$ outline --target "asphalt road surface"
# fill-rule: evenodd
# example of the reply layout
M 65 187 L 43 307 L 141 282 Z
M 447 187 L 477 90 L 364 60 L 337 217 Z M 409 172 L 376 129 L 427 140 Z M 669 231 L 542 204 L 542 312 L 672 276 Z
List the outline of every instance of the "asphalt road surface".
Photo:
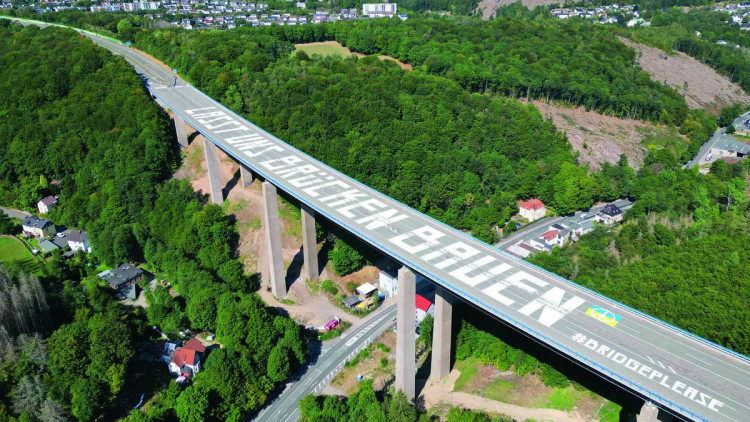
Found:
M 702 145 L 695 157 L 686 163 L 682 168 L 691 168 L 697 165 L 708 164 L 708 154 L 716 142 L 726 135 L 726 128 L 719 128 L 709 140 Z M 750 111 L 741 115 L 734 120 L 733 124 L 738 130 L 750 116 Z
M 316 362 L 308 367 L 304 374 L 271 403 L 266 405 L 253 420 L 257 422 L 294 422 L 300 419 L 300 414 L 298 403 L 303 397 L 314 392 L 320 393 L 324 387 L 353 355 L 373 341 L 394 324 L 396 313 L 396 305 L 392 304 L 375 312 L 355 327 L 350 328 L 339 339 L 337 343 L 323 351 Z
M 746 421 L 750 412 L 750 359 L 655 319 L 511 256 L 460 231 L 438 222 L 346 176 L 292 147 L 237 115 L 133 49 L 89 34 L 96 43 L 125 58 L 141 75 L 152 94 L 226 152 L 268 181 L 392 258 L 445 288 L 457 296 L 536 339 L 548 347 L 671 412 L 689 419 L 719 421 Z

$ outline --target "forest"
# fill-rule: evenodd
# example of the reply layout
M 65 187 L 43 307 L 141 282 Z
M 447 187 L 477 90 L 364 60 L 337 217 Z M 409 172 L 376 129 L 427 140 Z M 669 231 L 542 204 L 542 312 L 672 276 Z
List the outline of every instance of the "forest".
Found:
M 629 195 L 637 201 L 626 215 L 624 224 L 614 228 L 598 227 L 575 244 L 553 249 L 552 253 L 533 255 L 532 262 L 580 284 L 670 323 L 744 354 L 750 353 L 750 335 L 747 325 L 737 322 L 750 320 L 750 283 L 746 276 L 750 259 L 750 230 L 746 192 L 747 162 L 730 165 L 721 160 L 714 162 L 710 175 L 704 176 L 690 170 L 682 170 L 665 160 L 657 160 L 652 164 L 641 169 Z
M 399 391 L 394 394 L 388 394 L 381 398 L 373 388 L 371 380 L 365 380 L 361 384 L 357 392 L 345 398 L 332 395 L 309 395 L 303 398 L 299 403 L 302 421 L 311 422 L 358 422 L 362 421 L 373 422 L 425 422 L 433 420 L 422 409 L 418 409 L 408 401 L 403 392 Z M 444 417 L 445 422 L 513 422 L 512 418 L 502 416 L 493 418 L 482 412 L 455 408 L 451 408 Z
M 88 229 L 96 256 L 64 261 L 54 255 L 40 278 L 23 273 L 16 267 L 0 270 L 0 294 L 2 298 L 0 338 L 3 356 L 0 366 L 0 420 L 57 421 L 67 416 L 83 421 L 121 417 L 126 390 L 140 387 L 127 384 L 143 365 L 136 357 L 140 349 L 155 336 L 152 324 L 171 336 L 186 328 L 215 332 L 223 348 L 209 354 L 203 369 L 185 390 L 168 380 L 154 388 L 146 412 L 133 412 L 128 420 L 167 421 L 239 420 L 265 402 L 267 395 L 307 358 L 301 329 L 292 319 L 273 313 L 254 292 L 257 280 L 246 273 L 234 254 L 237 238 L 234 224 L 220 208 L 197 196 L 187 181 L 167 180 L 177 163 L 169 119 L 149 97 L 131 66 L 72 31 L 19 26 L 0 20 L 0 83 L 7 94 L 0 99 L 0 133 L 0 202 L 28 210 L 44 195 L 58 194 L 61 204 L 49 214 L 55 222 Z M 148 310 L 130 309 L 113 300 L 112 290 L 95 276 L 95 261 L 113 265 L 131 261 L 172 281 L 177 296 L 160 287 L 147 294 Z M 14 230 L 14 226 L 3 222 L 4 229 Z

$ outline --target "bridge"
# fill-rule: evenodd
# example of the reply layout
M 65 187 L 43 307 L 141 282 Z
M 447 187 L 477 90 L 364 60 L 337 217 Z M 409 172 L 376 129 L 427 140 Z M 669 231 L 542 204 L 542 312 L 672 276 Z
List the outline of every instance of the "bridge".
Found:
M 656 407 L 681 418 L 705 421 L 742 421 L 750 414 L 750 359 L 578 285 L 514 257 L 423 214 L 335 170 L 287 144 L 218 103 L 165 68 L 146 58 L 143 54 L 120 43 L 87 33 L 94 42 L 122 57 L 134 66 L 155 99 L 174 112 L 178 141 L 187 146 L 186 124 L 203 134 L 212 202 L 223 203 L 217 156 L 218 147 L 240 164 L 244 186 L 255 177 L 262 179 L 265 239 L 269 255 L 270 279 L 274 296 L 284 297 L 286 293 L 277 202 L 277 188 L 301 203 L 305 278 L 318 278 L 314 221 L 319 215 L 347 230 L 402 265 L 398 273 L 396 386 L 413 399 L 415 392 L 415 282 L 418 274 L 437 284 L 431 377 L 440 381 L 450 371 L 452 308 L 456 300 L 465 301 L 581 366 L 643 398 L 647 402 L 640 414 L 643 420 L 656 420 Z

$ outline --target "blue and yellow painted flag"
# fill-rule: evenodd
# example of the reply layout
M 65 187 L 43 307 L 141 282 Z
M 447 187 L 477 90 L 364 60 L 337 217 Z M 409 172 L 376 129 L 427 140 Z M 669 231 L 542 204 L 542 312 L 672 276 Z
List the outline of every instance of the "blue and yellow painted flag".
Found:
M 590 316 L 610 326 L 614 327 L 620 322 L 621 318 L 620 316 L 608 310 L 598 306 L 593 306 L 589 308 L 585 311 L 586 315 Z

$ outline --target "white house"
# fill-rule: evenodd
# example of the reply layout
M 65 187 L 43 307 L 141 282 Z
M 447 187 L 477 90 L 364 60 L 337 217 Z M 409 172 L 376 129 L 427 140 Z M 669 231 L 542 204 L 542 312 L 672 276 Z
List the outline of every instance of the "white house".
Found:
M 201 358 L 206 349 L 196 338 L 191 338 L 183 347 L 175 351 L 169 363 L 169 371 L 181 377 L 189 378 L 193 376 L 201 370 Z
M 397 14 L 397 3 L 362 3 L 362 14 L 371 17 L 371 18 L 392 17 Z
M 393 273 L 386 270 L 381 270 L 379 276 L 377 283 L 381 292 L 385 294 L 387 298 L 395 297 L 397 293 L 397 277 L 394 271 Z
M 38 210 L 40 214 L 47 214 L 51 208 L 52 208 L 57 204 L 58 200 L 55 196 L 48 196 L 39 201 L 37 205 L 38 206 Z
M 89 241 L 86 231 L 75 230 L 71 230 L 67 237 L 68 245 L 72 251 L 76 252 L 78 251 L 82 251 L 86 253 L 91 253 L 92 250 Z
M 523 201 L 519 203 L 519 213 L 521 217 L 525 218 L 531 222 L 539 219 L 544 217 L 546 213 L 546 208 L 544 203 L 538 199 L 535 198 L 527 201 Z
M 595 216 L 596 221 L 608 225 L 612 225 L 623 220 L 622 210 L 614 204 L 607 204 L 602 211 L 601 211 Z
M 25 234 L 39 238 L 49 236 L 54 234 L 56 229 L 53 223 L 49 220 L 40 218 L 36 216 L 31 216 L 25 218 L 22 222 L 22 229 Z
M 434 316 L 434 304 L 424 297 L 416 293 L 415 301 L 416 323 L 419 324 L 428 315 Z

